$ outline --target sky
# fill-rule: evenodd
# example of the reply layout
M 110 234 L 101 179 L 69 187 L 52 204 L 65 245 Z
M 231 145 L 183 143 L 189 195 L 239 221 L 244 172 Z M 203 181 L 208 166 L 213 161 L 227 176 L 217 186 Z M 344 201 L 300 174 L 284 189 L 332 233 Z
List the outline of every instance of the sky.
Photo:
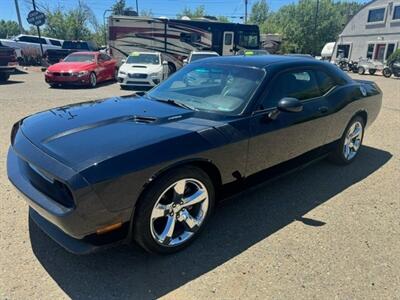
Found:
M 242 22 L 239 18 L 244 15 L 244 0 L 138 0 L 139 12 L 143 10 L 151 10 L 155 17 L 164 16 L 169 18 L 173 18 L 186 7 L 190 8 L 194 8 L 200 5 L 204 5 L 208 15 L 220 16 L 221 15 L 228 16 L 232 22 Z M 101 23 L 104 11 L 110 8 L 115 1 L 113 0 L 83 0 L 93 11 Z M 11 20 L 17 21 L 16 11 L 14 1 L 16 0 L 0 0 L 0 19 Z M 79 0 L 35 0 L 38 7 L 43 6 L 55 7 L 59 5 L 63 8 L 67 10 L 76 6 Z M 19 4 L 22 19 L 24 27 L 28 27 L 26 20 L 26 16 L 32 8 L 32 0 L 17 0 Z M 297 2 L 297 0 L 267 0 L 268 5 L 272 11 L 276 11 L 282 6 L 290 3 Z M 136 0 L 126 0 L 127 6 L 136 7 Z M 249 12 L 252 5 L 257 0 L 248 0 L 249 4 Z M 364 0 L 358 0 L 360 3 Z
M 204 5 L 206 9 L 207 14 L 216 16 L 223 15 L 231 17 L 231 22 L 241 22 L 239 17 L 244 15 L 244 0 L 138 0 L 139 12 L 143 10 L 151 10 L 155 17 L 162 16 L 173 18 L 186 7 L 190 8 L 194 8 L 200 5 Z M 102 20 L 104 11 L 110 8 L 115 1 L 113 0 L 83 0 L 93 11 L 100 22 Z M 0 19 L 11 20 L 17 21 L 16 11 L 14 1 L 16 0 L 0 0 Z M 39 8 L 41 5 L 53 7 L 59 5 L 67 10 L 77 5 L 78 0 L 35 0 Z M 28 13 L 32 8 L 32 0 L 17 0 L 19 4 L 23 25 L 27 27 L 26 17 Z M 280 6 L 294 2 L 297 0 L 266 0 L 272 10 L 277 10 Z M 135 9 L 136 5 L 136 0 L 126 0 L 127 5 Z M 249 12 L 253 2 L 257 0 L 249 0 Z

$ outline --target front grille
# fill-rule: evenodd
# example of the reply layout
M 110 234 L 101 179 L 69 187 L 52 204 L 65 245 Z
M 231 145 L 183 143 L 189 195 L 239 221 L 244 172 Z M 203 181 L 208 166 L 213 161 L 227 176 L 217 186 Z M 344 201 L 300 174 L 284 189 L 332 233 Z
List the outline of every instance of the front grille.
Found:
M 147 82 L 141 81 L 128 81 L 127 84 L 133 84 L 144 85 L 148 85 L 150 86 L 151 84 Z
M 72 76 L 72 74 L 68 72 L 60 72 L 62 73 L 58 72 L 50 72 L 55 76 L 64 77 L 68 77 Z
M 66 207 L 70 208 L 74 207 L 73 195 L 67 186 L 63 183 L 55 179 L 50 175 L 28 163 L 24 163 L 26 175 L 32 185 L 38 190 L 53 200 Z
M 139 73 L 135 73 L 131 74 L 128 74 L 128 77 L 131 78 L 143 79 L 147 78 L 147 74 Z

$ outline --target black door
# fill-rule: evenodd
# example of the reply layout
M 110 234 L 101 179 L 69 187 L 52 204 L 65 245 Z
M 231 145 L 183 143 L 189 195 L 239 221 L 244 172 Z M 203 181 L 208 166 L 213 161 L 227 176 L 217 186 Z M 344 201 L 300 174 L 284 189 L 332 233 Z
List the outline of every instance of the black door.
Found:
M 264 99 L 261 104 L 261 109 L 253 114 L 251 122 L 251 137 L 249 143 L 249 151 L 247 167 L 247 175 L 249 175 L 288 160 L 320 146 L 324 144 L 329 128 L 329 121 L 328 116 L 330 112 L 329 105 L 318 83 L 317 76 L 317 72 L 312 70 L 298 69 L 282 72 L 277 76 L 268 84 L 266 93 Z M 291 97 L 299 99 L 303 105 L 303 110 L 300 112 L 279 112 L 275 114 L 279 100 L 285 97 Z M 276 116 L 271 117 L 271 113 Z

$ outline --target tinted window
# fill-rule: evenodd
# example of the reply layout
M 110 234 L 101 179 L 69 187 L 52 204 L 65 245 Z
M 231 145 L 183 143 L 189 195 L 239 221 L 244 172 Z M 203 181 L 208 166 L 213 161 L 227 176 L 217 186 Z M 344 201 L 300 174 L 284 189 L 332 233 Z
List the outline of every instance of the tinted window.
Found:
M 335 79 L 329 75 L 324 72 L 320 71 L 318 71 L 316 72 L 317 76 L 317 80 L 322 94 L 325 94 L 337 85 Z
M 386 58 L 387 60 L 394 51 L 395 44 L 391 43 L 390 45 L 389 43 L 387 47 Z
M 296 98 L 300 100 L 305 100 L 317 97 L 322 95 L 321 91 L 319 88 L 318 83 L 316 79 L 316 74 L 312 71 L 291 71 L 289 72 L 282 73 L 275 78 L 271 84 L 270 82 L 271 89 L 264 104 L 264 108 L 275 107 L 280 100 L 285 97 L 291 97 Z
M 55 46 L 61 46 L 61 42 L 57 40 L 50 39 L 50 43 Z
M 88 44 L 89 43 L 83 42 L 65 41 L 64 40 L 63 47 L 65 49 L 73 49 L 86 50 L 90 50 Z
M 110 58 L 108 55 L 104 54 L 100 54 L 99 56 L 99 60 L 100 59 L 104 61 L 106 61 L 111 60 L 111 56 Z
M 369 11 L 368 18 L 368 22 L 380 22 L 384 20 L 385 12 L 385 8 L 379 8 L 377 9 L 373 9 Z
M 238 42 L 239 46 L 246 48 L 258 48 L 259 45 L 258 40 L 258 33 L 256 32 L 239 31 L 238 33 L 239 39 L 238 37 Z
M 349 57 L 350 45 L 346 44 L 342 45 L 338 45 L 337 48 L 337 52 L 336 56 L 338 57 L 347 58 Z
M 232 40 L 233 36 L 232 33 L 226 33 L 225 36 L 224 41 L 224 45 L 230 45 L 232 44 Z
M 39 39 L 38 37 L 25 36 L 21 36 L 19 39 L 19 41 L 24 42 L 35 43 L 39 44 L 41 42 L 43 44 L 47 44 L 46 40 L 42 38 Z
M 215 54 L 192 54 L 191 57 L 191 62 L 202 59 L 210 57 L 215 57 L 219 55 Z
M 393 20 L 400 20 L 400 6 L 395 6 L 393 14 Z
M 365 57 L 372 59 L 373 56 L 374 44 L 368 44 L 367 52 L 367 56 Z
M 200 42 L 201 40 L 201 35 L 198 33 L 186 33 L 184 32 L 180 34 L 180 41 L 187 43 L 191 43 Z

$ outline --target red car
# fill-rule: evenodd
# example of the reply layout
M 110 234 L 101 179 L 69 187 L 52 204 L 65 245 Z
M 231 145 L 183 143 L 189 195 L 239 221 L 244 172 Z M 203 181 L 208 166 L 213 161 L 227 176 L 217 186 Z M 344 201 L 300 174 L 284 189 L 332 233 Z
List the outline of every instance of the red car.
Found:
M 67 56 L 64 60 L 49 67 L 48 68 L 45 74 L 45 80 L 51 87 L 55 87 L 59 85 L 65 85 L 69 84 L 76 85 L 81 85 L 95 87 L 98 82 L 109 80 L 115 80 L 117 76 L 117 66 L 116 61 L 106 54 L 98 52 L 76 52 Z

